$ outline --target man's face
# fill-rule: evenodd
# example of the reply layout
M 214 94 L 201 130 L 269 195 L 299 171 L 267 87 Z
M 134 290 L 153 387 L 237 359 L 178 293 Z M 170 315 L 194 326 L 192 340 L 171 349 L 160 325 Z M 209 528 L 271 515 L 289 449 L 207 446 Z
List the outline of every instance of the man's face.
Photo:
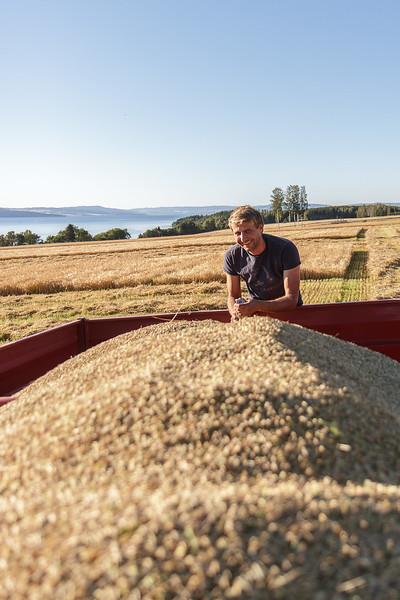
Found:
M 247 251 L 253 254 L 256 254 L 262 251 L 265 247 L 262 235 L 263 231 L 263 225 L 257 225 L 252 221 L 244 221 L 239 224 L 234 224 L 232 228 L 236 242 Z

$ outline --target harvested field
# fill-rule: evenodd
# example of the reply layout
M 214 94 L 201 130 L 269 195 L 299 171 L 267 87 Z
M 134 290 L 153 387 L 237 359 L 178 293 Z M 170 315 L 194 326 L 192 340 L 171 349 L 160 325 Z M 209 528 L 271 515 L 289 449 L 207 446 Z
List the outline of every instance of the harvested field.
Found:
M 376 298 L 400 297 L 400 222 L 386 225 L 379 228 L 374 228 L 368 231 L 367 237 L 367 241 L 369 249 L 369 266 L 374 284 L 374 289 L 373 293 Z
M 16 339 L 78 316 L 101 316 L 151 313 L 226 307 L 226 289 L 222 263 L 224 251 L 233 243 L 232 234 L 226 230 L 206 234 L 149 239 L 0 248 L 0 343 Z M 326 221 L 293 223 L 264 227 L 267 232 L 291 239 L 298 245 L 302 261 L 301 274 L 301 287 L 304 303 L 326 303 L 396 297 L 400 295 L 399 231 L 400 217 L 356 219 L 343 223 Z
M 226 325 L 215 322 L 180 322 L 153 326 L 112 339 L 63 364 L 24 390 L 16 401 L 0 410 L 2 471 L 0 568 L 3 585 L 0 594 L 8 598 L 130 598 L 139 599 L 286 598 L 327 600 L 333 598 L 397 599 L 400 594 L 400 485 L 400 364 L 362 348 L 286 323 L 257 317 Z

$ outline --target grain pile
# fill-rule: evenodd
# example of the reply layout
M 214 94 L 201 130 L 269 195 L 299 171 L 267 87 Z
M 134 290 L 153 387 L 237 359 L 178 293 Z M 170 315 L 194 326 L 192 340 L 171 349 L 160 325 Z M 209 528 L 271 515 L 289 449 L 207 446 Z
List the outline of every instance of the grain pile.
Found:
M 19 399 L 0 410 L 1 495 L 0 593 L 2 598 L 74 599 L 78 598 L 115 599 L 288 598 L 321 600 L 347 598 L 399 599 L 400 593 L 400 365 L 382 356 L 326 336 L 266 318 L 255 318 L 228 325 L 208 321 L 160 325 L 117 337 L 61 365 L 20 394 Z

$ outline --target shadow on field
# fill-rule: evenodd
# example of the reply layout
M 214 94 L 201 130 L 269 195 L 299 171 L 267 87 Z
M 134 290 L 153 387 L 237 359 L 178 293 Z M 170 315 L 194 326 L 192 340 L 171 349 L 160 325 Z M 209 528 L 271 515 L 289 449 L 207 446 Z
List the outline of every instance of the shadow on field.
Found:
M 344 280 L 355 279 L 364 279 L 367 275 L 368 251 L 357 250 L 352 252 L 351 259 L 347 268 L 344 275 Z

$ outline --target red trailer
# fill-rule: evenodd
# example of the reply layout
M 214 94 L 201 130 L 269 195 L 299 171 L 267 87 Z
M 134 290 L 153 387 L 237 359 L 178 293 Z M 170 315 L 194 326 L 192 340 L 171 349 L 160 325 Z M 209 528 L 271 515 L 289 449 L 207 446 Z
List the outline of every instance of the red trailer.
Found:
M 224 322 L 231 321 L 227 310 L 211 310 L 170 314 L 157 314 L 138 316 L 90 319 L 84 318 L 32 335 L 17 341 L 0 346 L 0 405 L 11 401 L 14 394 L 57 365 L 99 343 L 123 333 L 153 324 L 175 320 L 199 320 L 212 319 Z M 291 311 L 269 314 L 274 318 L 298 324 L 317 331 L 335 336 L 382 353 L 400 362 L 400 300 L 381 300 L 375 301 L 301 306 Z

